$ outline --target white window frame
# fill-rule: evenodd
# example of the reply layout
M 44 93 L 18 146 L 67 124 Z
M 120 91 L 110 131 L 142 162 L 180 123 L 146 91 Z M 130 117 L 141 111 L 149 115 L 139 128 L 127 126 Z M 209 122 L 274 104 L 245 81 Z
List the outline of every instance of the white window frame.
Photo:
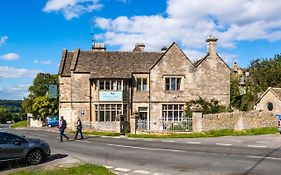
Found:
M 167 91 L 178 91 L 182 90 L 182 76 L 165 76 L 164 79 L 164 90 Z M 175 79 L 175 85 L 174 89 L 172 89 L 172 79 Z M 169 79 L 169 88 L 166 88 L 166 80 Z M 178 81 L 179 83 L 179 89 L 178 86 Z
M 184 104 L 162 104 L 161 119 L 162 121 L 166 121 L 177 122 L 182 121 L 184 118 Z M 177 117 L 174 116 L 176 116 L 175 114 L 177 113 Z M 172 114 L 170 117 L 169 114 Z M 181 113 L 181 117 L 180 115 Z M 170 107 L 172 108 L 169 108 Z
M 137 91 L 148 91 L 148 79 L 146 78 L 136 78 Z M 144 82 L 146 81 L 146 88 L 144 88 L 145 86 Z M 140 84 L 140 89 L 139 87 Z

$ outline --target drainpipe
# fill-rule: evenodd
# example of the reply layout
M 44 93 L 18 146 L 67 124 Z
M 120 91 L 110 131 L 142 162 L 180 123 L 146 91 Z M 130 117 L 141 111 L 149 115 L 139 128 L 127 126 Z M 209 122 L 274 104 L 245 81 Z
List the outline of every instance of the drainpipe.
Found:
M 149 121 L 148 127 L 149 125 L 148 129 L 150 132 L 151 125 L 150 127 L 151 123 L 150 121 L 151 117 L 151 111 L 150 113 L 151 109 L 151 98 L 150 100 L 151 94 L 151 78 L 150 73 L 151 73 L 149 70 L 149 87 L 148 85 L 149 91 L 149 119 L 148 123 Z
M 90 83 L 90 88 L 89 86 L 90 91 L 89 96 L 89 104 L 90 106 L 89 105 L 90 109 L 90 127 L 92 127 L 92 94 L 91 90 L 92 92 L 91 79 L 89 79 Z

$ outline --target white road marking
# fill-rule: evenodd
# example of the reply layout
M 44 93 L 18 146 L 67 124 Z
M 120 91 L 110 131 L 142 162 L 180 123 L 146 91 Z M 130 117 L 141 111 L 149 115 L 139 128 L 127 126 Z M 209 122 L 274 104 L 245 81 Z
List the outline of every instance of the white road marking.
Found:
M 248 145 L 248 147 L 261 148 L 266 148 L 268 146 L 260 145 Z
M 105 166 L 107 165 L 103 166 L 108 169 L 113 169 L 113 167 L 111 166 Z
M 231 146 L 233 144 L 223 143 L 216 143 L 216 145 L 225 146 Z
M 163 151 L 178 152 L 186 152 L 182 150 L 170 149 L 155 148 L 141 147 L 132 146 L 122 145 L 112 144 L 108 144 L 106 145 L 113 146 L 128 148 L 137 149 L 146 150 L 159 151 Z
M 151 139 L 145 139 L 145 141 L 154 141 Z
M 84 140 L 77 140 L 75 141 L 86 143 L 92 143 L 90 141 Z
M 135 138 L 127 138 L 130 140 L 138 140 Z
M 153 175 L 164 175 L 164 173 L 153 173 Z
M 263 144 L 269 143 L 265 141 L 256 141 L 256 143 Z
M 189 144 L 201 144 L 201 142 L 186 142 Z
M 237 142 L 241 143 L 243 141 L 241 140 L 237 140 Z
M 280 160 L 281 162 L 281 158 L 271 157 L 255 156 L 254 156 L 248 155 L 250 156 L 245 156 L 249 158 L 259 159 L 263 159 L 276 160 Z
M 172 143 L 176 141 L 170 140 L 163 140 L 162 142 Z
M 129 172 L 130 170 L 131 169 L 121 168 L 116 168 L 113 170 L 123 172 Z
M 150 172 L 148 171 L 141 170 L 137 170 L 133 172 L 136 174 L 150 174 Z

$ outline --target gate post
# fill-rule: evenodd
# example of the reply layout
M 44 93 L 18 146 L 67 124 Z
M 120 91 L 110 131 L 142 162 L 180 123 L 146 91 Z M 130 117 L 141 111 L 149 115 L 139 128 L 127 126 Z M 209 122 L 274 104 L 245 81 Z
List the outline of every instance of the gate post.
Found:
M 195 132 L 202 132 L 203 130 L 203 112 L 202 114 L 203 109 L 201 105 L 196 105 L 191 107 L 192 115 L 192 131 Z
M 136 134 L 136 114 L 132 114 L 130 117 L 130 130 L 132 134 Z

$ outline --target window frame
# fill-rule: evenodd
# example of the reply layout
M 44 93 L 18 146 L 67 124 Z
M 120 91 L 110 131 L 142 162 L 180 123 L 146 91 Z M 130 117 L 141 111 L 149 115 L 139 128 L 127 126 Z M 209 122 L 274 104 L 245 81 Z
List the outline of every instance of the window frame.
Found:
M 184 104 L 162 104 L 161 117 L 161 119 L 162 121 L 177 122 L 183 121 L 184 117 Z M 174 115 L 177 114 L 177 116 Z M 176 119 L 178 120 L 175 120 Z
M 164 90 L 167 91 L 178 91 L 182 90 L 182 76 L 165 76 L 164 79 Z
M 147 92 L 148 90 L 148 79 L 146 78 L 136 78 L 136 88 L 137 86 L 136 90 L 139 91 Z

